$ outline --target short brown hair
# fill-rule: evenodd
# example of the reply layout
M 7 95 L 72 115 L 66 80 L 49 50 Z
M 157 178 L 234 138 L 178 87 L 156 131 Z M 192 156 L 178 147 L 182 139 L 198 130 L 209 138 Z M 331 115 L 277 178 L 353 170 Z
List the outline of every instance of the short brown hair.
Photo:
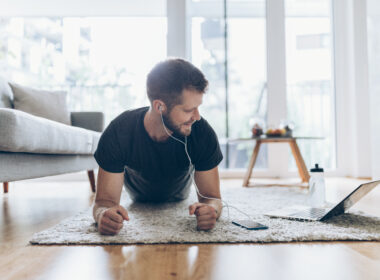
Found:
M 188 61 L 178 58 L 173 58 L 157 63 L 147 76 L 147 94 L 151 104 L 154 100 L 158 99 L 162 100 L 167 106 L 169 111 L 176 105 L 181 104 L 182 100 L 182 93 L 184 89 L 195 90 L 203 94 L 207 90 L 208 82 L 203 73 Z

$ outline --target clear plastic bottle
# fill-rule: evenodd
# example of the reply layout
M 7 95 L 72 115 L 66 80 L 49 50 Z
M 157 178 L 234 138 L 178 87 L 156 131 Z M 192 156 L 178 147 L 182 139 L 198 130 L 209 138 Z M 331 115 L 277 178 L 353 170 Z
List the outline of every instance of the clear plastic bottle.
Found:
M 319 167 L 320 166 L 316 163 L 314 168 L 310 169 L 309 191 L 309 202 L 311 207 L 324 207 L 325 205 L 325 189 L 324 172 L 323 168 Z

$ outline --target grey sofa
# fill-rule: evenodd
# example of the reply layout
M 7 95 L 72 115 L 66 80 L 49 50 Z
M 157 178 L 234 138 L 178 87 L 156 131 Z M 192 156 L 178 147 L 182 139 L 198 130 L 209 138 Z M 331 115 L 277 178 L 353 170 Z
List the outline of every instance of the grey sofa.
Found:
M 104 117 L 102 112 L 71 112 L 71 125 L 65 124 L 14 109 L 13 91 L 8 82 L 0 78 L 0 182 L 3 182 L 4 192 L 8 192 L 9 182 L 40 177 L 62 174 L 87 170 L 88 175 L 91 186 L 93 192 L 95 192 L 95 180 L 93 170 L 98 166 L 93 156 L 100 137 L 100 133 L 103 129 L 104 125 Z

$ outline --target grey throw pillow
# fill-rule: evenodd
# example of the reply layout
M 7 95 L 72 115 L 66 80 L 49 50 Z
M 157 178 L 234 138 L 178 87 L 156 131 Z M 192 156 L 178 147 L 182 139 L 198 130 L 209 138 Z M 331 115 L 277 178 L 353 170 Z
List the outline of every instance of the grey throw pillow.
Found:
M 37 116 L 45 118 L 66 124 L 71 126 L 70 115 L 67 108 L 66 100 L 67 93 L 63 91 L 50 91 L 38 90 L 22 86 L 16 84 L 10 83 L 13 92 L 14 98 L 14 108 L 31 114 Z
M 7 81 L 1 77 L 0 78 L 0 108 L 12 108 L 12 104 L 11 100 L 13 99 L 12 91 Z

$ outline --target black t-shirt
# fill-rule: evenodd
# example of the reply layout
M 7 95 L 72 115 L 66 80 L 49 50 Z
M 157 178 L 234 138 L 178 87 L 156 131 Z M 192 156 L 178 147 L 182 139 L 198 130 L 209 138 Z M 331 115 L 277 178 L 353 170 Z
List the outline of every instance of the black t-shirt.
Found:
M 190 174 L 193 170 L 202 171 L 210 170 L 218 165 L 223 158 L 216 135 L 210 125 L 203 118 L 193 124 L 191 133 L 187 138 L 187 147 L 194 169 L 190 164 L 183 144 L 169 137 L 165 142 L 158 142 L 151 139 L 144 126 L 144 116 L 150 107 L 145 107 L 133 110 L 126 111 L 112 121 L 101 136 L 97 149 L 94 156 L 100 167 L 109 172 L 115 173 L 124 172 L 125 186 L 132 199 L 142 201 L 169 201 L 183 199 L 187 197 L 192 182 Z M 174 133 L 173 136 L 185 142 L 185 137 Z

